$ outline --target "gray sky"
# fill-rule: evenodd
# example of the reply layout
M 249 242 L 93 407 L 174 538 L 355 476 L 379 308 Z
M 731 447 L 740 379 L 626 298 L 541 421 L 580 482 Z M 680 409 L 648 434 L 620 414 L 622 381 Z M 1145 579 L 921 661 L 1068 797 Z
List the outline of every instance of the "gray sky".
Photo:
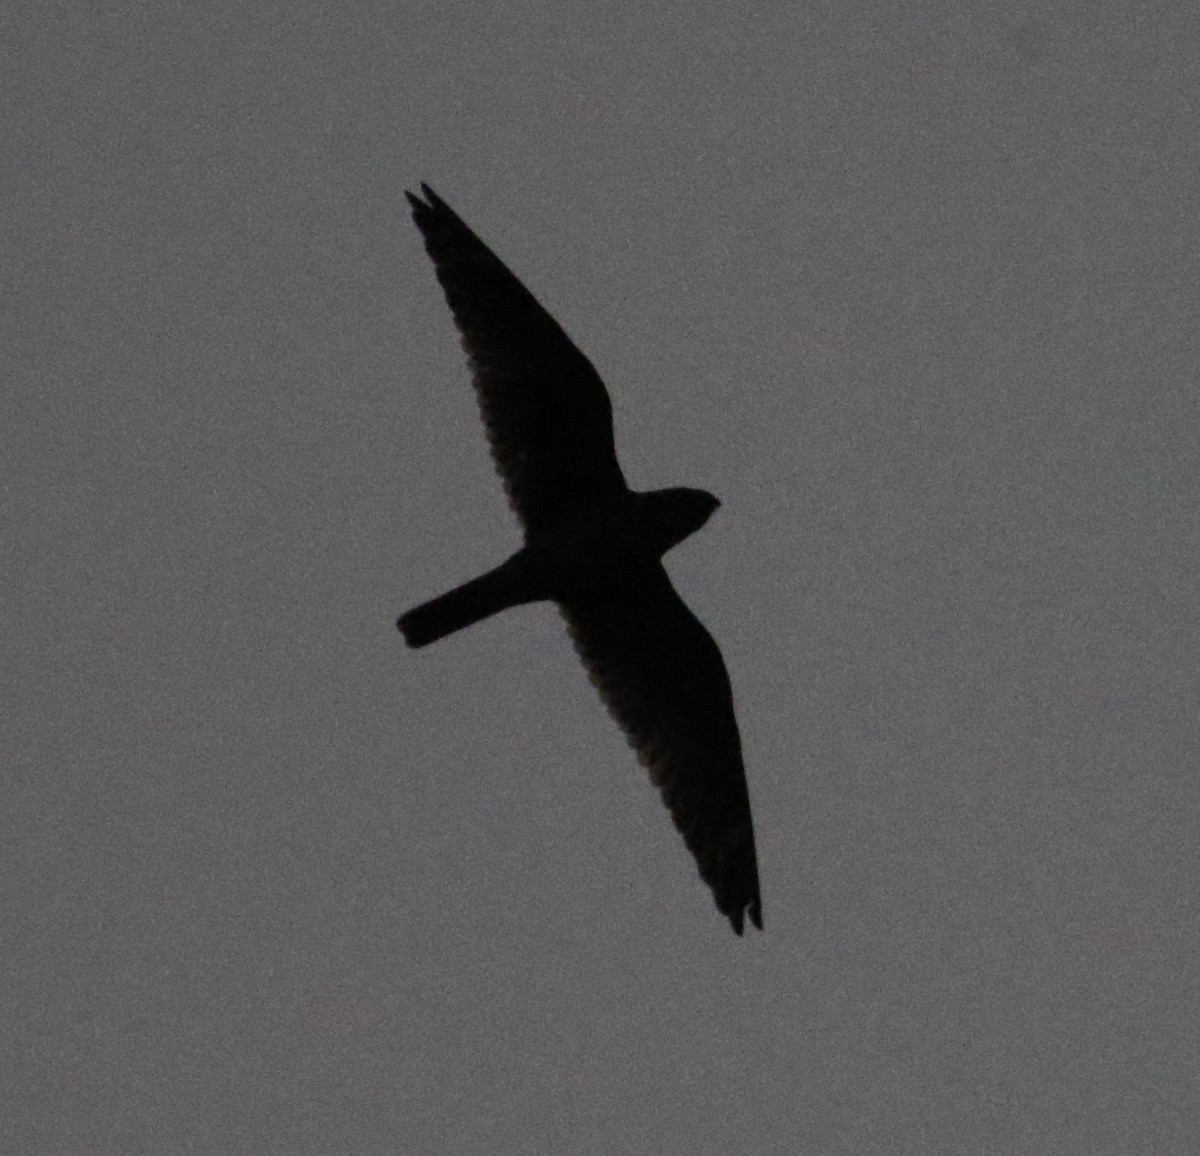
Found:
M 1199 681 L 1197 231 L 1200 19 L 1184 4 L 882 4 L 624 4 L 26 4 L 0 16 L 2 195 L 3 816 L 0 843 L 0 1150 L 24 1153 L 1108 1153 L 1192 1151 L 1200 1086 Z M 737 940 L 717 912 L 654 792 L 592 690 L 551 608 L 515 610 L 421 653 L 402 647 L 395 614 L 501 560 L 519 541 L 488 456 L 452 323 L 401 195 L 430 180 L 551 308 L 608 381 L 630 484 L 705 486 L 724 500 L 712 523 L 668 558 L 678 586 L 719 640 L 735 685 L 759 840 L 766 932 Z

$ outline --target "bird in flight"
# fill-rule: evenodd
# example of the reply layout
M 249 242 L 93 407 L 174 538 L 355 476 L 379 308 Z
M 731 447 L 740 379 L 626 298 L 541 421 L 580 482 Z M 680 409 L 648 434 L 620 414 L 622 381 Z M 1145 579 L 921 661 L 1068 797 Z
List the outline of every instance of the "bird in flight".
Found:
M 746 915 L 762 929 L 761 903 L 752 820 L 730 681 L 716 642 L 678 596 L 661 562 L 665 552 L 701 527 L 720 503 L 703 490 L 676 488 L 637 493 L 628 487 L 616 458 L 610 398 L 592 364 L 521 282 L 430 187 L 422 183 L 420 196 L 405 192 L 468 355 L 492 457 L 524 532 L 524 545 L 501 565 L 402 615 L 397 624 L 409 646 L 421 647 L 514 605 L 546 600 L 556 602 L 591 680 L 657 786 L 719 909 L 741 936 Z

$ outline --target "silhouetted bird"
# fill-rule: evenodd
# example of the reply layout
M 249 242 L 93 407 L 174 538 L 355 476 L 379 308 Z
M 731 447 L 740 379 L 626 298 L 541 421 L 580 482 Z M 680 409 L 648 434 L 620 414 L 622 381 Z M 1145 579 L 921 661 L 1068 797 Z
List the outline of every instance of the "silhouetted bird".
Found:
M 502 565 L 403 615 L 398 624 L 409 646 L 423 646 L 506 608 L 543 599 L 557 602 L 589 675 L 659 789 L 721 911 L 741 935 L 746 914 L 761 929 L 761 902 L 749 801 L 729 679 L 717 645 L 676 593 L 661 563 L 662 554 L 702 526 L 720 503 L 709 492 L 679 488 L 640 493 L 629 490 L 616 459 L 610 399 L 593 366 L 523 285 L 428 185 L 421 186 L 424 199 L 406 194 L 467 351 L 494 461 L 525 534 L 525 544 Z

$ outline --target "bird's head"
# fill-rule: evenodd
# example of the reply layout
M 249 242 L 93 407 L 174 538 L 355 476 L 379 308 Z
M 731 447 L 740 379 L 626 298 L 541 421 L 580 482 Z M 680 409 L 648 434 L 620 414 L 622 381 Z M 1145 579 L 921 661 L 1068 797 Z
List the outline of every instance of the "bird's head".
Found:
M 655 546 L 663 554 L 701 528 L 720 504 L 715 496 L 703 490 L 678 487 L 650 492 L 640 495 L 644 505 L 647 528 Z

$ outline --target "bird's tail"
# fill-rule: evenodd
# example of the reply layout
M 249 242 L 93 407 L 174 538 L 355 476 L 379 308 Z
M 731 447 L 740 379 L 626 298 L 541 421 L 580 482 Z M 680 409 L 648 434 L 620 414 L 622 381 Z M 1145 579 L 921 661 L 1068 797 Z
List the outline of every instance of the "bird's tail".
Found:
M 500 566 L 437 597 L 408 611 L 399 618 L 397 625 L 409 646 L 422 647 L 507 608 L 544 597 L 530 582 L 526 567 L 521 564 L 522 557 L 519 553 Z

